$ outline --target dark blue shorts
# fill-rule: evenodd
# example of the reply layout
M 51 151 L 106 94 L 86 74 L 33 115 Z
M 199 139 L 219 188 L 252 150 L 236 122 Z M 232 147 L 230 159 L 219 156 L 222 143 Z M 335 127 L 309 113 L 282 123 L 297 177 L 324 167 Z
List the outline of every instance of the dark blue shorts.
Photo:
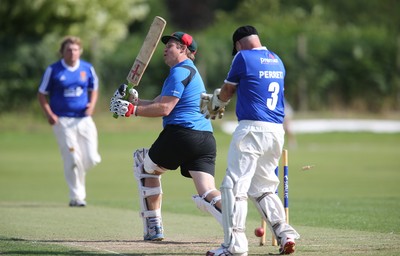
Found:
M 181 174 L 185 177 L 191 178 L 189 171 L 199 171 L 208 173 L 214 176 L 215 172 L 216 148 L 216 142 L 212 132 L 200 131 L 190 129 L 175 125 L 167 125 L 153 144 L 149 151 L 149 155 L 153 162 L 162 167 L 171 170 L 175 170 L 180 166 Z

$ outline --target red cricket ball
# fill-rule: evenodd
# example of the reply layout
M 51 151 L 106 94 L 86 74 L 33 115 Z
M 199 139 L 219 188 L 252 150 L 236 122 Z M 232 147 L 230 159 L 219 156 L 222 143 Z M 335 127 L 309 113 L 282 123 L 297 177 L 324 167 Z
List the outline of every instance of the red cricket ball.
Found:
M 260 237 L 264 235 L 264 229 L 261 227 L 259 227 L 255 229 L 254 232 L 257 237 Z

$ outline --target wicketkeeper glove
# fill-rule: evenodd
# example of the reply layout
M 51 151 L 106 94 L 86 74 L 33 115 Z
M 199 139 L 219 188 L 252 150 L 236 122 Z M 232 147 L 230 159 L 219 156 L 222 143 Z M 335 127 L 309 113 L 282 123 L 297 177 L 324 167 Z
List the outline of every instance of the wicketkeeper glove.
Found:
M 119 116 L 125 117 L 136 116 L 137 106 L 128 101 L 120 99 L 118 99 L 116 100 L 111 102 L 110 105 L 110 111 L 115 114 Z
M 214 94 L 209 94 L 203 93 L 201 96 L 200 111 L 207 119 L 212 118 L 210 119 L 215 120 L 217 115 L 220 120 L 223 116 L 225 111 L 225 106 L 231 101 L 229 100 L 226 102 L 219 100 L 219 96 L 221 89 L 217 88 L 219 89 L 215 89 Z
M 203 93 L 201 94 L 200 105 L 200 111 L 205 117 L 205 118 L 209 119 L 210 118 L 210 114 L 208 110 L 208 105 L 210 101 L 211 97 L 212 99 L 212 94 Z

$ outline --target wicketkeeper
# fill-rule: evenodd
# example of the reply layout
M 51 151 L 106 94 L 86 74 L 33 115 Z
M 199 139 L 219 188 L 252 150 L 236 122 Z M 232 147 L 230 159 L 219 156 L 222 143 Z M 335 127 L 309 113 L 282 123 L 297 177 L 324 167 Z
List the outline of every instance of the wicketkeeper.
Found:
M 221 89 L 216 91 L 211 97 L 204 97 L 212 104 L 206 110 L 213 116 L 219 115 L 220 110 L 225 108 L 228 101 L 237 93 L 236 113 L 239 123 L 233 135 L 228 154 L 226 174 L 221 185 L 222 201 L 222 219 L 224 231 L 224 242 L 221 247 L 207 252 L 206 256 L 248 256 L 248 242 L 245 232 L 245 227 L 248 203 L 248 197 L 253 201 L 259 212 L 277 239 L 282 254 L 292 254 L 295 249 L 295 239 L 299 238 L 299 234 L 285 220 L 285 212 L 280 198 L 275 194 L 279 181 L 275 173 L 275 169 L 279 162 L 284 142 L 284 131 L 283 127 L 284 111 L 284 84 L 285 68 L 280 58 L 274 53 L 261 45 L 257 30 L 251 26 L 244 26 L 237 29 L 233 35 L 233 61 L 227 76 Z

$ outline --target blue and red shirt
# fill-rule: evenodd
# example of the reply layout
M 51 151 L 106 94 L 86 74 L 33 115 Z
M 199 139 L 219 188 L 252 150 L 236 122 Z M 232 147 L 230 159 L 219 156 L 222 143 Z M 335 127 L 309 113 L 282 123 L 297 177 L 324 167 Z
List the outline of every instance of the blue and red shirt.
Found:
M 98 79 L 93 66 L 89 63 L 82 60 L 79 60 L 77 64 L 73 67 L 67 66 L 63 59 L 47 67 L 39 87 L 39 92 L 44 94 L 49 95 L 49 103 L 52 110 L 56 115 L 64 117 L 84 117 L 86 108 L 89 101 L 89 96 L 88 91 L 93 90 L 98 90 Z

